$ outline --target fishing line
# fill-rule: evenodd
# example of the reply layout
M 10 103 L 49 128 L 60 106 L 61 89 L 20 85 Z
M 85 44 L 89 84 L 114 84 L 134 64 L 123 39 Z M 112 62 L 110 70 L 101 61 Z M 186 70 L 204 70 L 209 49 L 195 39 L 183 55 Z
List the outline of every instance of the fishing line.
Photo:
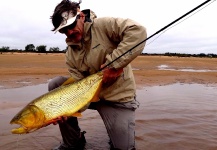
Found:
M 117 60 L 120 59 L 120 58 L 128 53 L 132 53 L 132 50 L 141 44 L 145 42 L 154 36 L 165 30 L 172 25 L 182 19 L 190 14 L 204 5 L 210 2 L 211 1 L 213 0 L 206 0 L 206 1 L 197 6 L 191 10 L 175 20 L 170 23 L 159 30 L 147 38 L 136 45 L 122 54 L 116 58 L 100 69 L 100 71 L 104 69 L 110 65 Z M 215 0 L 212 2 L 217 1 Z
M 147 43 L 145 47 L 146 47 L 152 43 L 156 40 L 163 34 L 167 31 L 176 26 L 183 22 L 191 17 L 205 8 L 211 4 L 215 1 L 217 0 L 215 0 L 211 2 L 200 9 L 195 12 L 189 16 L 185 18 L 177 23 L 166 29 L 164 30 L 166 31 L 162 31 L 158 36 L 148 43 Z

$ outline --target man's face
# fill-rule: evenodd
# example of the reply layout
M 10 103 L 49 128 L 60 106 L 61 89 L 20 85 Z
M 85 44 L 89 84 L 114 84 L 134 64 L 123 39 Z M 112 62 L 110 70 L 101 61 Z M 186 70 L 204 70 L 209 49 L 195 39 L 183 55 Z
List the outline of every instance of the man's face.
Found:
M 79 16 L 81 16 L 77 18 L 75 22 L 70 25 L 63 28 L 59 30 L 59 32 L 66 35 L 67 37 L 68 38 L 73 41 L 73 42 L 78 43 L 81 41 L 83 35 L 84 29 L 84 20 L 85 18 L 83 13 L 81 12 Z

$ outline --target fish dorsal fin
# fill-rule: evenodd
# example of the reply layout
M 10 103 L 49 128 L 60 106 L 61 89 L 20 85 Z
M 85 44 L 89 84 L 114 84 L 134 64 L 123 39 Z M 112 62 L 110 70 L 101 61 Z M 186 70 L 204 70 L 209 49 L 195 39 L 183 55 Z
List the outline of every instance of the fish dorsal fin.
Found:
M 73 77 L 69 77 L 62 85 L 63 87 L 63 85 L 67 85 L 72 83 L 76 81 L 75 80 Z

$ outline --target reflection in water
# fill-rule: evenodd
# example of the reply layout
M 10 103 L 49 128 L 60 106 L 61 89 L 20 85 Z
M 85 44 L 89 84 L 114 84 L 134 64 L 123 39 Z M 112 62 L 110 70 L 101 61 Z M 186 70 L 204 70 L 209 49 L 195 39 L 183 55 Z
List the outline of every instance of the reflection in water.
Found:
M 141 90 L 137 90 L 137 99 L 140 103 L 140 107 L 136 112 L 136 139 L 137 149 L 142 150 L 144 149 L 153 150 L 206 150 L 217 149 L 217 98 L 217 86 L 208 86 L 197 84 L 173 84 L 171 85 L 161 86 L 145 87 Z M 92 110 L 88 110 L 83 113 L 83 117 L 78 120 L 82 129 L 87 131 L 86 137 L 87 139 L 87 149 L 109 149 L 108 143 L 109 139 L 106 132 L 103 122 L 97 112 Z M 54 126 L 49 126 L 39 130 L 26 136 L 23 136 L 19 142 L 20 147 L 26 147 L 34 149 L 49 149 L 58 144 L 61 138 L 58 127 L 54 131 Z M 48 87 L 45 83 L 41 85 L 14 89 L 0 89 L 0 105 L 7 103 L 16 103 L 22 100 L 22 104 L 27 102 L 46 92 Z M 11 149 L 16 148 L 16 140 L 13 135 L 7 133 L 9 129 L 8 124 L 9 121 L 14 114 L 8 114 L 12 111 L 8 109 L 4 109 L 1 113 L 1 117 L 5 117 L 6 122 L 3 122 L 4 130 L 0 135 L 1 142 L 0 143 L 0 149 Z M 17 108 L 13 108 L 17 112 L 21 107 Z M 4 139 L 8 137 L 7 141 L 1 139 Z
M 0 102 L 3 101 L 28 101 L 39 96 L 40 95 L 41 95 L 48 91 L 47 84 L 39 84 L 41 85 L 33 86 L 28 86 L 20 88 L 6 89 L 0 89 Z
M 217 72 L 217 70 L 210 70 L 206 69 L 200 70 L 202 69 L 198 70 L 199 69 L 195 70 L 197 69 L 188 68 L 184 68 L 176 69 L 172 68 L 167 65 L 161 65 L 157 67 L 159 71 L 160 70 L 177 71 L 190 72 Z

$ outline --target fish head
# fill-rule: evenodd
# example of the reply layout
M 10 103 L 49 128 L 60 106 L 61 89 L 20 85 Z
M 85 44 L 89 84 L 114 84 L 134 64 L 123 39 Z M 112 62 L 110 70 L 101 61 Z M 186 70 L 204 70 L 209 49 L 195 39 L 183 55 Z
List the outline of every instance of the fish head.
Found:
M 44 112 L 36 106 L 30 104 L 25 107 L 16 115 L 14 117 L 10 122 L 10 124 L 17 124 L 21 126 L 18 128 L 13 129 L 10 131 L 14 134 L 21 134 L 28 133 L 32 131 L 36 130 L 42 127 L 45 119 Z

